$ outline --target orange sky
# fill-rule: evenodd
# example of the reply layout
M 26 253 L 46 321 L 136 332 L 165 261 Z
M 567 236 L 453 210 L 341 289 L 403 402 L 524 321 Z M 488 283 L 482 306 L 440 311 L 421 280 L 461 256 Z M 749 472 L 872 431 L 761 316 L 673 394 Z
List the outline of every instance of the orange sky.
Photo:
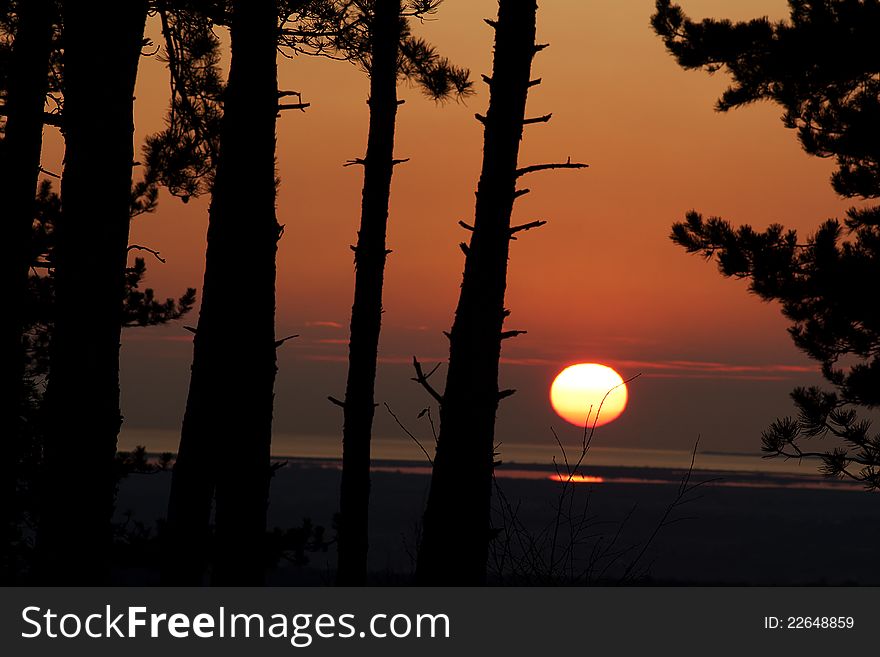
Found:
M 551 410 L 546 394 L 554 374 L 572 361 L 600 362 L 615 366 L 625 377 L 645 373 L 631 388 L 629 410 L 617 421 L 602 428 L 597 445 L 687 448 L 700 433 L 704 449 L 757 451 L 760 430 L 777 415 L 791 412 L 787 390 L 810 378 L 794 369 L 812 366 L 791 344 L 778 309 L 746 294 L 744 283 L 722 279 L 713 266 L 686 254 L 668 240 L 670 224 L 692 208 L 761 227 L 773 221 L 807 230 L 848 207 L 829 188 L 830 163 L 803 155 L 793 134 L 781 126 L 778 107 L 760 105 L 726 115 L 714 113 L 713 102 L 727 83 L 725 76 L 681 71 L 648 27 L 654 0 L 543 0 L 539 13 L 539 39 L 552 45 L 537 57 L 533 74 L 545 80 L 530 96 L 529 115 L 555 114 L 550 124 L 527 127 L 520 164 L 571 158 L 590 163 L 587 171 L 536 174 L 527 182 L 533 193 L 518 201 L 515 220 L 547 219 L 551 223 L 513 243 L 507 306 L 513 310 L 508 327 L 529 330 L 528 335 L 506 342 L 502 384 L 521 391 L 501 406 L 498 440 L 552 444 L 549 424 L 570 432 Z M 278 335 L 302 334 L 280 351 L 275 430 L 282 434 L 324 436 L 332 447 L 340 433 L 341 415 L 324 397 L 344 393 L 347 326 L 353 283 L 351 244 L 359 217 L 361 170 L 341 163 L 364 152 L 367 125 L 366 78 L 350 64 L 300 57 L 279 60 L 281 88 L 299 90 L 312 105 L 307 113 L 284 113 L 278 128 L 279 220 L 287 228 L 278 253 Z M 407 361 L 416 353 L 426 362 L 446 359 L 446 341 L 440 332 L 450 326 L 464 260 L 457 243 L 467 237 L 456 221 L 471 218 L 481 155 L 481 127 L 472 117 L 487 106 L 487 88 L 481 82 L 465 104 L 434 105 L 413 89 L 402 88 L 396 154 L 412 160 L 397 169 L 393 185 L 385 307 L 378 395 L 425 436 L 414 415 L 429 401 L 411 381 Z M 123 394 L 127 428 L 175 429 L 182 417 L 191 351 L 190 334 L 174 328 L 127 331 L 124 344 Z M 186 286 L 201 286 L 208 199 L 183 204 L 163 194 L 157 214 L 136 220 L 132 241 L 159 249 L 169 262 L 151 265 L 147 282 L 161 294 L 178 294 Z M 477 79 L 491 69 L 491 32 L 481 19 L 495 14 L 495 0 L 446 0 L 436 19 L 418 30 Z M 137 141 L 162 126 L 168 84 L 161 63 L 144 58 L 137 90 Z M 683 0 L 691 17 L 785 17 L 785 0 Z M 380 407 L 375 432 L 390 439 L 402 434 Z M 61 145 L 52 135 L 45 159 L 59 167 Z

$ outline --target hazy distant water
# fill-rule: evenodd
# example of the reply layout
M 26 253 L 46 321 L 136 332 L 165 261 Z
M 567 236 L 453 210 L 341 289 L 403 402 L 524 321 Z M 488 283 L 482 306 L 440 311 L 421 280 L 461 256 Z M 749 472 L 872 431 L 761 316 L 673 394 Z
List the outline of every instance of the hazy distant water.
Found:
M 693 501 L 675 511 L 675 522 L 661 531 L 645 559 L 655 582 L 726 584 L 880 584 L 876 553 L 880 538 L 880 499 L 844 483 L 824 483 L 816 476 L 775 473 L 720 472 L 695 471 L 692 481 L 713 480 L 689 498 Z M 601 483 L 574 487 L 576 511 L 588 508 L 595 521 L 589 533 L 597 540 L 608 540 L 620 529 L 620 545 L 640 546 L 652 533 L 676 496 L 682 469 L 588 465 L 583 471 Z M 370 568 L 379 583 L 399 583 L 412 570 L 412 559 L 430 480 L 427 464 L 385 461 L 376 464 L 371 480 Z M 292 458 L 272 478 L 268 526 L 283 528 L 297 527 L 305 518 L 330 530 L 338 505 L 340 474 L 338 459 Z M 497 470 L 498 487 L 517 511 L 517 518 L 532 536 L 540 535 L 554 519 L 561 485 L 551 480 L 552 466 L 508 464 Z M 167 472 L 152 476 L 131 476 L 121 482 L 117 513 L 122 522 L 130 512 L 149 527 L 165 516 L 172 474 Z M 331 584 L 336 560 L 335 545 L 326 552 L 309 554 L 310 563 L 305 568 L 284 562 L 270 580 L 276 584 Z M 591 543 L 582 548 L 590 555 Z
M 690 464 L 692 454 L 686 451 L 592 446 L 584 463 L 584 471 L 592 467 L 611 467 L 685 470 Z M 811 478 L 816 477 L 816 462 L 762 458 L 761 454 L 698 452 L 694 469 L 721 472 L 747 472 L 771 474 L 793 474 Z M 277 434 L 273 437 L 272 454 L 279 457 L 331 460 L 341 459 L 341 436 L 318 436 Z M 156 429 L 124 428 L 120 436 L 119 450 L 128 450 L 143 444 L 150 453 L 176 452 L 179 444 L 179 431 Z M 561 465 L 563 461 L 560 449 L 552 444 L 505 443 L 501 449 L 504 465 L 529 464 L 552 466 L 554 457 Z M 416 465 L 427 465 L 427 458 L 417 444 L 407 438 L 374 438 L 372 454 L 376 461 L 410 462 Z M 566 446 L 568 458 L 573 461 L 579 457 L 579 445 Z M 433 445 L 423 444 L 429 453 L 433 456 Z

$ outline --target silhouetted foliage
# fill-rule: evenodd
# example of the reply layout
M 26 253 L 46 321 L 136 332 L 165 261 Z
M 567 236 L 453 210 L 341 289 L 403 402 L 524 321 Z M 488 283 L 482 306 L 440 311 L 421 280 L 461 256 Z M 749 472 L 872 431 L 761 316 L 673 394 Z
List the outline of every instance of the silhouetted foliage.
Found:
M 56 227 L 61 215 L 61 202 L 49 180 L 42 180 L 39 186 L 35 204 L 35 213 L 30 244 L 30 258 L 32 271 L 29 280 L 24 333 L 26 350 L 26 378 L 31 381 L 43 380 L 49 370 L 49 347 L 54 317 L 54 258 Z M 190 287 L 177 299 L 167 298 L 159 301 L 152 288 L 140 289 L 147 270 L 145 259 L 138 257 L 126 268 L 122 313 L 122 327 L 142 327 L 159 325 L 180 319 L 194 307 L 196 290 Z
M 289 45 L 293 51 L 306 54 L 320 54 L 351 61 L 371 76 L 374 58 L 375 15 L 382 0 L 353 0 L 334 3 L 330 11 L 310 12 L 299 17 L 304 27 L 296 33 L 307 37 Z M 435 14 L 443 0 L 401 0 L 399 15 L 397 65 L 399 77 L 415 86 L 431 99 L 440 101 L 472 94 L 472 84 L 468 70 L 454 65 L 425 40 L 412 35 L 411 20 L 424 20 Z M 322 36 L 308 38 L 309 33 Z
M 533 0 L 500 0 L 498 21 L 486 21 L 495 31 L 495 52 L 492 77 L 485 79 L 491 92 L 487 116 L 476 115 L 484 127 L 483 165 L 477 190 L 474 225 L 461 224 L 472 233 L 470 243 L 461 245 L 466 255 L 461 291 L 451 331 L 449 365 L 444 395 L 440 395 L 428 381 L 436 369 L 426 374 L 414 358 L 416 378 L 440 405 L 440 427 L 430 489 L 425 513 L 416 574 L 419 583 L 437 585 L 463 584 L 477 585 L 485 582 L 489 542 L 495 534 L 491 527 L 490 510 L 495 459 L 494 430 L 498 402 L 515 391 L 499 389 L 498 375 L 502 339 L 519 335 L 522 331 L 503 332 L 503 322 L 510 312 L 504 308 L 510 241 L 520 232 L 542 225 L 543 220 L 512 227 L 511 222 L 514 201 L 527 190 L 517 190 L 517 182 L 524 176 L 542 170 L 586 167 L 571 161 L 518 168 L 519 149 L 525 126 L 540 122 L 525 117 L 528 90 L 539 82 L 529 79 L 533 57 L 547 46 L 535 43 L 537 3 Z
M 880 24 L 880 2 L 876 0 L 789 0 L 790 18 L 788 22 L 772 22 L 766 18 L 737 23 L 726 20 L 707 19 L 699 22 L 689 20 L 682 9 L 668 0 L 659 0 L 652 24 L 682 68 L 712 71 L 725 70 L 734 81 L 717 102 L 718 111 L 726 111 L 761 100 L 772 100 L 784 108 L 783 120 L 786 127 L 796 129 L 803 148 L 810 154 L 835 158 L 838 168 L 832 178 L 833 187 L 841 196 L 870 198 L 880 196 L 880 137 L 876 128 L 880 120 L 880 82 L 878 78 L 877 29 Z
M 789 331 L 796 346 L 820 363 L 823 376 L 837 389 L 828 393 L 817 387 L 797 388 L 792 393 L 799 417 L 779 419 L 763 434 L 763 449 L 767 454 L 789 457 L 817 456 L 823 459 L 822 472 L 829 476 L 849 476 L 864 483 L 869 489 L 880 488 L 880 434 L 872 432 L 869 420 L 859 419 L 855 407 L 876 408 L 880 403 L 880 313 L 864 294 L 880 279 L 880 207 L 852 208 L 843 223 L 836 219 L 827 220 L 803 242 L 796 232 L 774 224 L 761 233 L 748 225 L 737 227 L 722 219 L 689 212 L 684 222 L 674 224 L 671 239 L 691 253 L 717 260 L 722 275 L 749 280 L 749 289 L 764 300 L 780 302 L 783 313 L 793 323 Z M 836 157 L 838 168 L 831 182 L 841 196 L 871 198 L 880 196 L 880 132 L 876 129 L 880 118 L 880 70 L 875 35 L 880 26 L 880 3 L 875 0 L 790 0 L 791 21 L 771 24 L 766 18 L 740 23 L 707 19 L 698 23 L 689 20 L 679 6 L 659 0 L 653 25 L 682 67 L 729 71 L 735 81 L 718 102 L 721 111 L 763 99 L 772 100 L 783 106 L 785 126 L 795 129 L 806 152 L 822 157 Z M 832 435 L 843 445 L 820 453 L 803 446 L 804 440 Z
M 204 10 L 205 2 L 193 1 L 187 2 L 159 3 L 159 12 L 165 44 L 160 57 L 168 66 L 171 85 L 171 98 L 165 130 L 149 137 L 143 150 L 149 178 L 167 188 L 170 193 L 185 200 L 209 192 L 213 181 L 219 146 L 220 124 L 222 116 L 222 95 L 225 87 L 220 70 L 220 41 L 214 32 L 214 14 Z
M 0 5 L 0 137 L 4 136 L 10 114 L 17 111 L 15 107 L 10 108 L 10 95 L 13 106 L 19 101 L 14 98 L 20 91 L 15 88 L 24 83 L 30 92 L 44 88 L 45 104 L 31 106 L 29 111 L 41 113 L 45 125 L 60 126 L 61 120 L 60 111 L 62 100 L 60 95 L 63 76 L 59 0 L 4 0 Z M 17 55 L 15 44 L 17 39 L 20 47 Z M 39 73 L 45 70 L 45 76 Z
M 171 91 L 171 100 L 166 119 L 166 129 L 146 139 L 144 153 L 148 180 L 154 181 L 185 201 L 211 192 L 218 161 L 225 86 L 221 69 L 221 42 L 216 31 L 229 29 L 233 20 L 232 3 L 228 0 L 156 0 L 156 9 L 161 22 L 164 42 L 159 57 L 168 66 Z M 278 16 L 277 41 L 282 53 L 319 54 L 333 48 L 331 42 L 346 25 L 350 2 L 331 0 L 278 0 L 275 4 Z M 308 104 L 279 104 L 279 109 L 304 109 Z M 280 92 L 280 97 L 301 96 L 296 92 Z

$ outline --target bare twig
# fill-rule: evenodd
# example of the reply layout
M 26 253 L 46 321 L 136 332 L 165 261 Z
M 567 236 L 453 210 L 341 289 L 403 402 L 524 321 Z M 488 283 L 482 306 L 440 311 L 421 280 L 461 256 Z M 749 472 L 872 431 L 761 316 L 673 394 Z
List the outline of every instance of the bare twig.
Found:
M 404 425 L 396 414 L 392 410 L 388 404 L 384 402 L 384 405 L 388 412 L 399 426 L 419 447 L 426 457 L 429 463 L 433 466 L 433 462 L 431 456 L 416 436 Z
M 153 255 L 156 259 L 162 263 L 166 263 L 166 259 L 160 256 L 160 252 L 145 246 L 135 244 L 131 244 L 126 248 L 129 252 L 133 250 L 145 251 Z
M 275 341 L 274 345 L 276 349 L 280 347 L 290 340 L 300 337 L 299 334 L 294 334 L 285 337 L 281 339 Z
M 671 519 L 670 517 L 677 508 L 691 501 L 687 496 L 700 487 L 716 482 L 717 478 L 703 480 L 694 484 L 690 483 L 694 468 L 696 456 L 700 440 L 699 435 L 693 446 L 691 462 L 679 485 L 676 496 L 667 507 L 649 537 L 642 545 L 638 554 L 627 567 L 620 579 L 621 584 L 631 577 L 638 564 L 644 556 L 662 529 L 683 519 Z
M 426 375 L 423 371 L 421 364 L 414 355 L 413 360 L 413 366 L 416 373 L 416 377 L 410 379 L 420 384 L 437 402 L 442 404 L 443 398 L 431 385 L 428 380 L 437 370 L 440 366 L 440 362 Z

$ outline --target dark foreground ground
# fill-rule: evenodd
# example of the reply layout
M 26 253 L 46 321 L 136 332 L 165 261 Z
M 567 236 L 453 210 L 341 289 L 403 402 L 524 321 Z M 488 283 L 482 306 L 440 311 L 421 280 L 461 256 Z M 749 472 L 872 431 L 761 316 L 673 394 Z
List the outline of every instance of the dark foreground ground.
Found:
M 688 497 L 691 501 L 673 509 L 667 519 L 675 521 L 656 530 L 671 502 L 675 501 L 682 473 L 668 470 L 592 468 L 590 475 L 602 475 L 603 483 L 576 485 L 576 498 L 560 520 L 555 561 L 559 554 L 572 554 L 569 572 L 582 573 L 592 564 L 591 579 L 613 584 L 648 546 L 629 575 L 640 574 L 639 583 L 674 584 L 730 584 L 730 585 L 880 585 L 880 496 L 849 487 L 814 488 L 815 479 L 693 472 L 692 482 L 723 476 L 723 481 L 703 485 Z M 370 565 L 374 584 L 408 584 L 429 477 L 421 469 L 389 464 L 373 476 Z M 516 509 L 517 527 L 499 516 L 496 524 L 503 529 L 497 543 L 511 546 L 497 555 L 536 565 L 531 571 L 540 571 L 548 563 L 549 537 L 554 532 L 560 484 L 547 479 L 548 472 L 522 466 L 525 478 L 498 478 L 509 509 Z M 333 515 L 337 507 L 339 471 L 332 463 L 293 461 L 275 474 L 269 511 L 270 527 L 290 528 L 301 525 L 305 518 L 326 528 L 328 538 L 333 538 Z M 122 483 L 118 506 L 120 517 L 128 511 L 150 527 L 164 514 L 171 474 L 130 477 Z M 331 584 L 335 552 L 332 544 L 323 552 L 308 553 L 308 565 L 297 565 L 285 560 L 271 573 L 270 584 Z M 501 583 L 541 583 L 540 572 L 529 572 L 529 567 L 521 568 L 518 578 L 508 573 Z M 129 571 L 120 575 L 121 582 L 156 583 L 151 571 Z M 566 522 L 569 518 L 588 518 L 586 529 L 571 541 Z M 544 554 L 523 559 L 530 551 Z

